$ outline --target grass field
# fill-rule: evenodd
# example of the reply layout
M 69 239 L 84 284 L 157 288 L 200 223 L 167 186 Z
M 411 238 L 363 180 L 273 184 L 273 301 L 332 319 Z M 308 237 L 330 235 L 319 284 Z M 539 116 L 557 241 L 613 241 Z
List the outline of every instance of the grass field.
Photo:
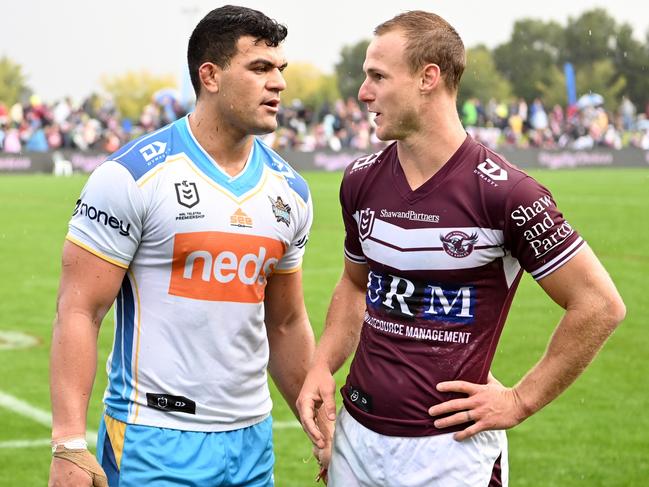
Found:
M 580 486 L 643 486 L 649 483 L 649 396 L 647 378 L 649 374 L 649 298 L 649 170 L 617 170 L 540 171 L 533 174 L 551 189 L 571 224 L 579 230 L 607 267 L 627 304 L 627 318 L 589 369 L 563 396 L 509 433 L 511 487 Z M 1 176 L 0 187 L 0 331 L 21 331 L 37 337 L 38 344 L 29 348 L 3 349 L 0 338 L 0 487 L 46 486 L 50 457 L 47 441 L 49 433 L 48 353 L 60 263 L 60 252 L 68 219 L 85 178 L 55 179 L 49 176 Z M 320 334 L 330 294 L 342 268 L 342 231 L 336 194 L 341 173 L 306 173 L 314 197 L 315 220 L 304 266 L 306 302 L 316 334 Z M 511 386 L 538 359 L 561 312 L 528 276 L 523 279 L 492 367 L 497 378 Z M 275 481 L 278 487 L 311 486 L 318 466 L 310 458 L 310 445 L 300 429 L 291 424 L 291 414 L 274 388 L 274 419 L 284 427 L 275 430 L 277 464 Z M 89 428 L 96 429 L 101 409 L 101 394 L 105 386 L 104 365 L 112 337 L 112 317 L 105 322 L 101 332 L 99 373 L 89 411 Z M 345 370 L 336 375 L 340 385 L 344 380 Z M 12 403 L 13 397 L 33 407 Z

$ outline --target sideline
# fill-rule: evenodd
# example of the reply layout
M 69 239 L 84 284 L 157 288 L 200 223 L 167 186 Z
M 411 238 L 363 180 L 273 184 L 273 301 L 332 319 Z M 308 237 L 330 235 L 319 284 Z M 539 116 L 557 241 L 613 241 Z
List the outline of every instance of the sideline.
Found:
M 12 412 L 32 420 L 51 429 L 51 412 L 38 408 L 3 391 L 0 391 L 0 406 Z M 22 448 L 46 445 L 50 445 L 50 439 L 40 439 L 36 440 L 12 440 L 0 442 L 0 448 Z M 90 446 L 96 446 L 97 431 L 89 430 L 86 433 L 86 440 Z

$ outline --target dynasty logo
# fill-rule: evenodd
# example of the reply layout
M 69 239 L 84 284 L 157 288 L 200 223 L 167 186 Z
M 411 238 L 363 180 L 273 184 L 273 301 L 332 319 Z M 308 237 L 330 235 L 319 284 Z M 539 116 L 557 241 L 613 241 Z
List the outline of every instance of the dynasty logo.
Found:
M 271 203 L 271 208 L 275 217 L 278 222 L 285 223 L 288 227 L 290 223 L 290 215 L 291 209 L 289 205 L 284 203 L 281 197 L 279 195 L 275 201 L 270 197 L 268 197 Z

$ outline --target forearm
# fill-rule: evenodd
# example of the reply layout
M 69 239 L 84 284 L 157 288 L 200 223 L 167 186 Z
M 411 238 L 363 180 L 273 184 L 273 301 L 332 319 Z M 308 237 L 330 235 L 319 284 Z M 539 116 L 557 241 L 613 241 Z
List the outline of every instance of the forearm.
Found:
M 86 419 L 88 405 L 96 372 L 97 352 L 97 338 L 99 325 L 94 323 L 89 317 L 81 313 L 69 313 L 57 316 L 54 326 L 52 341 L 50 363 L 50 390 L 52 405 L 52 439 L 59 439 L 77 436 L 85 437 Z
M 341 279 L 334 291 L 326 319 L 325 329 L 319 341 L 314 360 L 314 365 L 325 367 L 333 374 L 343 365 L 345 361 L 354 351 L 358 343 L 364 317 L 365 305 L 365 296 L 364 291 L 347 279 Z
M 306 316 L 289 326 L 276 326 L 268 331 L 270 347 L 269 371 L 276 386 L 294 413 L 298 418 L 298 414 L 295 404 L 313 356 L 315 347 L 315 339 L 308 320 Z
M 620 314 L 604 305 L 593 304 L 588 310 L 568 310 L 557 327 L 542 358 L 514 388 L 526 417 L 530 416 L 553 400 L 577 379 L 594 358 L 612 332 L 622 319 Z

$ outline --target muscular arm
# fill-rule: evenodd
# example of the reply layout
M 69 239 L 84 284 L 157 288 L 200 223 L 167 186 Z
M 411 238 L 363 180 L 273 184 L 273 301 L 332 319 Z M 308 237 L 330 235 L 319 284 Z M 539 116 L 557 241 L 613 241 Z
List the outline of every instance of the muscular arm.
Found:
M 361 265 L 345 260 L 345 267 L 341 278 L 334 291 L 326 318 L 325 329 L 320 339 L 312 365 L 298 399 L 297 405 L 303 427 L 314 444 L 321 449 L 325 445 L 326 437 L 316 423 L 315 416 L 317 410 L 322 404 L 328 420 L 335 420 L 335 382 L 333 375 L 355 349 L 359 339 L 363 318 L 368 269 L 366 265 Z
M 50 363 L 50 390 L 52 405 L 52 440 L 58 441 L 74 437 L 85 437 L 87 408 L 96 372 L 97 352 L 97 338 L 102 319 L 115 299 L 125 273 L 125 269 L 109 263 L 70 242 L 66 241 L 63 248 L 62 269 L 52 341 Z M 57 476 L 57 467 L 71 467 L 71 462 L 54 459 L 52 475 Z
M 566 310 L 554 332 L 543 356 L 515 387 L 507 388 L 496 382 L 484 385 L 473 384 L 461 381 L 441 382 L 437 388 L 442 391 L 456 391 L 468 394 L 467 398 L 452 400 L 430 408 L 429 413 L 434 416 L 452 412 L 457 413 L 435 422 L 437 427 L 446 427 L 466 422 L 469 416 L 475 423 L 456 435 L 456 439 L 462 440 L 480 431 L 513 427 L 532 415 L 554 399 L 572 384 L 594 358 L 607 339 L 624 317 L 625 307 L 613 283 L 605 270 L 590 248 L 586 247 L 561 268 L 538 282 L 551 298 Z
M 265 291 L 265 320 L 270 349 L 269 366 L 269 371 L 275 383 L 296 416 L 297 412 L 295 402 L 303 382 L 315 348 L 315 341 L 305 307 L 303 295 L 302 280 L 302 273 L 299 271 L 291 274 L 275 274 L 270 278 Z
M 585 248 L 565 266 L 547 277 L 538 282 L 551 298 L 566 310 L 550 341 L 543 357 L 514 388 L 519 396 L 526 412 L 530 415 L 537 411 L 550 402 L 574 382 L 594 358 L 606 340 L 625 316 L 625 306 L 608 274 L 590 248 Z

